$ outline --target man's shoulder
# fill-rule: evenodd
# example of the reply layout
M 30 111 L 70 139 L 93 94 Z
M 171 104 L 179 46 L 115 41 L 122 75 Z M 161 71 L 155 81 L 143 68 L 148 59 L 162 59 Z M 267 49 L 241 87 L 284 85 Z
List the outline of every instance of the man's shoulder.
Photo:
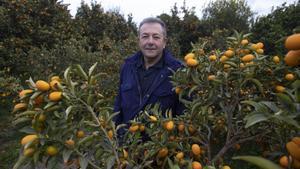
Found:
M 165 63 L 166 63 L 169 68 L 170 66 L 173 70 L 177 70 L 179 68 L 184 66 L 184 63 L 180 60 L 176 58 L 169 52 L 168 51 L 165 55 Z
M 138 58 L 142 55 L 140 51 L 137 52 L 124 59 L 124 64 L 136 64 L 134 63 L 138 62 Z

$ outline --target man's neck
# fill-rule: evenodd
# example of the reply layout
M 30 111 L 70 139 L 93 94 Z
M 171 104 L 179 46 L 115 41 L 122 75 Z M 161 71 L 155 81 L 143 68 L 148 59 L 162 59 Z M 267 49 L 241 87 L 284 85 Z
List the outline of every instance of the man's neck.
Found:
M 159 61 L 162 57 L 162 53 L 161 55 L 152 59 L 151 59 L 144 57 L 144 61 L 145 69 L 147 69 L 152 66 L 159 62 Z

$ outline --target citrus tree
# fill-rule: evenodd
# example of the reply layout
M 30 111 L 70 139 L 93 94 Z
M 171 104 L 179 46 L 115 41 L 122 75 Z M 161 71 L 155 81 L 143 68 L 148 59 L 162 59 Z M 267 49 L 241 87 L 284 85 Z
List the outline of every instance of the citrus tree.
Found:
M 21 139 L 22 148 L 19 159 L 13 168 L 29 167 L 66 168 L 188 168 L 196 169 L 207 168 L 219 168 L 228 169 L 239 161 L 233 161 L 232 157 L 238 155 L 250 155 L 263 156 L 286 168 L 299 168 L 299 152 L 300 148 L 299 128 L 300 75 L 299 66 L 299 33 L 288 37 L 285 45 L 289 51 L 286 56 L 271 56 L 264 54 L 264 46 L 262 42 L 251 42 L 249 33 L 245 35 L 235 32 L 235 36 L 227 38 L 228 51 L 215 50 L 210 52 L 203 52 L 204 44 L 193 44 L 193 50 L 184 57 L 186 66 L 175 72 L 171 78 L 175 91 L 186 107 L 185 114 L 173 117 L 171 110 L 161 111 L 159 104 L 150 105 L 128 124 L 114 125 L 113 118 L 119 112 L 113 113 L 111 106 L 101 92 L 99 84 L 105 73 L 95 73 L 96 63 L 86 71 L 79 65 L 73 65 L 66 69 L 63 77 L 53 76 L 43 80 L 28 79 L 28 87 L 20 92 L 18 102 L 15 106 L 13 112 L 15 117 L 14 124 L 23 132 L 27 134 Z M 239 156 L 233 158 L 249 161 L 265 168 L 281 168 L 277 165 L 263 158 L 249 156 Z M 251 153 L 247 147 L 252 148 Z M 125 131 L 124 135 L 118 134 Z

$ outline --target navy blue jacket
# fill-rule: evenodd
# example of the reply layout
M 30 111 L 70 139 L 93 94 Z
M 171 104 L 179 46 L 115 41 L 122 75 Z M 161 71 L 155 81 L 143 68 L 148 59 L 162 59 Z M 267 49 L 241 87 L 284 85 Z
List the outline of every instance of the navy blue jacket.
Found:
M 167 109 L 172 109 L 173 114 L 176 115 L 181 114 L 184 108 L 183 104 L 179 102 L 178 97 L 175 92 L 171 83 L 169 76 L 173 75 L 171 69 L 175 72 L 178 68 L 184 65 L 179 61 L 174 58 L 171 53 L 166 50 L 163 51 L 164 66 L 160 72 L 155 79 L 147 93 L 142 98 L 141 88 L 139 82 L 137 68 L 139 57 L 144 57 L 140 51 L 130 57 L 126 59 L 121 69 L 120 78 L 120 84 L 118 94 L 115 100 L 114 108 L 114 112 L 120 112 L 115 119 L 116 124 L 128 123 L 129 120 L 131 120 L 142 110 L 149 104 L 160 103 L 161 108 L 163 111 Z

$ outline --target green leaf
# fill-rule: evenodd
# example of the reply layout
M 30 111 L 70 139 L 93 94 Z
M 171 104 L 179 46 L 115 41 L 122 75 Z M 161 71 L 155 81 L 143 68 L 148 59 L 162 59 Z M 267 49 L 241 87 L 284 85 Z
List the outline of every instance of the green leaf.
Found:
M 30 76 L 29 80 L 26 80 L 26 81 L 28 84 L 30 88 L 35 88 L 36 86 L 36 85 L 32 78 Z
M 86 73 L 81 66 L 82 65 L 77 64 L 73 65 L 75 66 L 75 70 L 76 69 L 78 74 L 86 80 L 88 80 L 88 77 Z
M 266 112 L 269 110 L 262 104 L 258 103 L 254 101 L 249 100 L 246 100 L 241 102 L 243 104 L 247 104 L 253 106 L 257 112 Z
M 71 67 L 69 66 L 64 72 L 64 77 L 67 83 L 70 85 L 70 81 L 71 81 L 70 77 L 70 73 Z
M 45 109 L 45 110 L 50 108 L 56 104 L 56 102 L 48 102 L 46 106 L 45 105 L 43 109 Z
M 252 113 L 246 116 L 245 119 L 247 121 L 245 127 L 246 128 L 250 127 L 257 123 L 268 120 L 269 118 L 269 116 L 265 115 L 267 114 L 255 112 L 253 113 Z
M 268 160 L 261 157 L 255 156 L 235 156 L 237 157 L 233 157 L 233 159 L 238 160 L 243 160 L 253 164 L 261 168 L 262 169 L 281 169 L 281 167 L 274 163 Z
M 274 102 L 266 101 L 261 101 L 260 103 L 264 104 L 266 106 L 275 113 L 279 111 L 279 109 Z
M 18 169 L 22 166 L 23 168 L 23 165 L 22 165 L 25 161 L 27 158 L 24 156 L 20 156 L 17 161 L 13 167 L 13 169 Z
M 107 169 L 112 169 L 112 168 L 114 165 L 116 160 L 115 156 L 111 156 L 106 160 L 107 164 L 107 168 L 106 166 Z
M 97 62 L 89 68 L 89 73 L 88 73 L 90 77 L 93 73 L 94 71 L 94 70 L 96 67 L 98 63 Z
M 253 82 L 262 95 L 264 95 L 263 85 L 262 84 L 259 80 L 252 78 L 250 78 L 249 81 Z
M 86 158 L 85 157 L 81 157 L 79 158 L 80 168 L 82 169 L 86 169 L 88 165 L 88 162 Z
M 18 125 L 18 124 L 27 122 L 33 120 L 31 118 L 25 117 L 21 117 L 23 118 L 19 118 L 13 121 L 12 124 L 14 125 Z
M 71 111 L 73 107 L 74 106 L 70 106 L 66 109 L 65 114 L 66 119 L 68 119 L 68 116 Z
M 300 129 L 300 126 L 297 121 L 293 119 L 293 118 L 288 116 L 274 115 L 273 117 L 279 120 L 284 122 L 285 125 L 286 123 L 296 127 L 296 128 Z
M 293 113 L 296 109 L 294 104 L 293 103 L 292 99 L 287 95 L 283 93 L 276 93 L 277 98 L 280 102 L 282 104 L 288 109 L 293 111 Z
M 68 150 L 64 149 L 62 154 L 63 156 L 63 160 L 65 163 L 68 162 L 69 159 L 71 154 L 72 154 L 73 151 L 72 150 Z

